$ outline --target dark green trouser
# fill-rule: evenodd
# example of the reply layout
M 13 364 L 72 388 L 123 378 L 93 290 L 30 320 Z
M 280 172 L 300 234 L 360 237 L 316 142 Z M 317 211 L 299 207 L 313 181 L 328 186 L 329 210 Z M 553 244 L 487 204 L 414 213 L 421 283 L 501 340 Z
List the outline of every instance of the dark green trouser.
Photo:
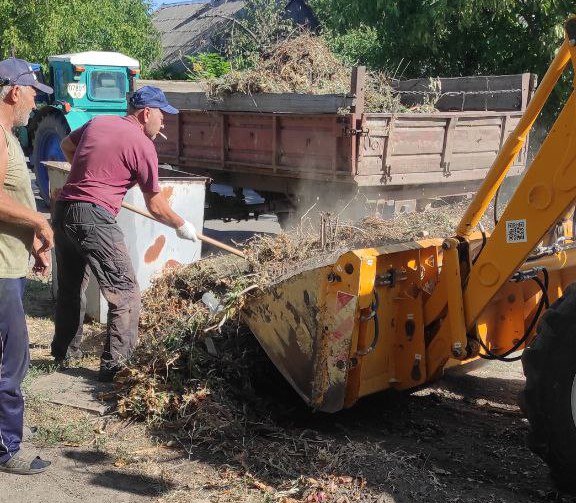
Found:
M 53 222 L 55 235 L 58 289 L 55 322 L 55 333 L 52 345 L 52 355 L 57 359 L 64 359 L 69 346 L 76 350 L 80 342 L 85 312 L 85 294 L 90 270 L 98 282 L 102 293 L 108 303 L 107 337 L 101 360 L 101 368 L 112 369 L 121 365 L 129 358 L 137 340 L 140 305 L 140 291 L 122 233 L 113 215 L 96 204 L 84 202 L 60 202 L 56 203 Z

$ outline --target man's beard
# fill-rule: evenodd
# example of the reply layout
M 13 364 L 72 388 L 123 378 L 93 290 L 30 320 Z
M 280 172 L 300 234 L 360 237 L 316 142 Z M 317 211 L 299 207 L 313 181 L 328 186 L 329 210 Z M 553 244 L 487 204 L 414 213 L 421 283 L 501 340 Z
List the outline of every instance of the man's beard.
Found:
M 21 107 L 16 107 L 15 111 L 14 122 L 14 126 L 16 127 L 27 126 L 30 116 L 31 110 L 27 108 Z

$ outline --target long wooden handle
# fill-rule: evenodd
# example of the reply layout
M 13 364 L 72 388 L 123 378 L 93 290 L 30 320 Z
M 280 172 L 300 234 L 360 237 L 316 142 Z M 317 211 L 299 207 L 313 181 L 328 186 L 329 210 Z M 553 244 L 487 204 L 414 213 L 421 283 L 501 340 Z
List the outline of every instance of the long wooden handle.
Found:
M 200 240 L 213 245 L 243 258 L 246 258 L 243 252 L 235 248 L 197 232 L 197 236 Z M 122 206 L 130 211 L 141 215 L 154 221 L 161 223 L 147 211 L 128 203 L 124 202 L 123 201 Z

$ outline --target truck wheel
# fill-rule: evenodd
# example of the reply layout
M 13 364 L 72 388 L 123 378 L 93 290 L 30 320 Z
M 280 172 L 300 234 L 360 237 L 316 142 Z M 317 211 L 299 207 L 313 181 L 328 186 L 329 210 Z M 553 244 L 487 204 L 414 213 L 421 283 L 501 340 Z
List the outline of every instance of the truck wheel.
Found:
M 32 164 L 36 177 L 36 182 L 38 186 L 41 197 L 48 205 L 50 201 L 50 194 L 48 172 L 42 162 L 47 160 L 60 161 L 66 161 L 60 147 L 60 141 L 71 131 L 63 118 L 56 114 L 47 114 L 39 123 L 35 131 L 34 142 L 32 157 Z
M 574 475 L 576 471 L 576 283 L 569 286 L 562 297 L 552 304 L 543 316 L 539 324 L 535 340 L 524 352 L 522 359 L 526 382 L 520 401 L 530 423 L 530 430 L 528 441 L 530 448 L 549 465 L 552 477 L 561 489 L 574 489 L 576 485 Z

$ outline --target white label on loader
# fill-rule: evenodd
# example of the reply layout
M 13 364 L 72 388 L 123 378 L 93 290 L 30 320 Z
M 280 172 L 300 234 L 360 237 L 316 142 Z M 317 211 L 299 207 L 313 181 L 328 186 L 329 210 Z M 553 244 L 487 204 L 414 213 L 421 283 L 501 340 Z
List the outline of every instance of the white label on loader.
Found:
M 507 243 L 514 243 L 527 242 L 527 234 L 526 219 L 522 219 L 520 220 L 512 220 L 506 221 L 506 239 Z
M 68 83 L 67 87 L 67 91 L 70 96 L 71 97 L 75 99 L 80 99 L 84 97 L 86 93 L 86 84 L 76 83 Z

